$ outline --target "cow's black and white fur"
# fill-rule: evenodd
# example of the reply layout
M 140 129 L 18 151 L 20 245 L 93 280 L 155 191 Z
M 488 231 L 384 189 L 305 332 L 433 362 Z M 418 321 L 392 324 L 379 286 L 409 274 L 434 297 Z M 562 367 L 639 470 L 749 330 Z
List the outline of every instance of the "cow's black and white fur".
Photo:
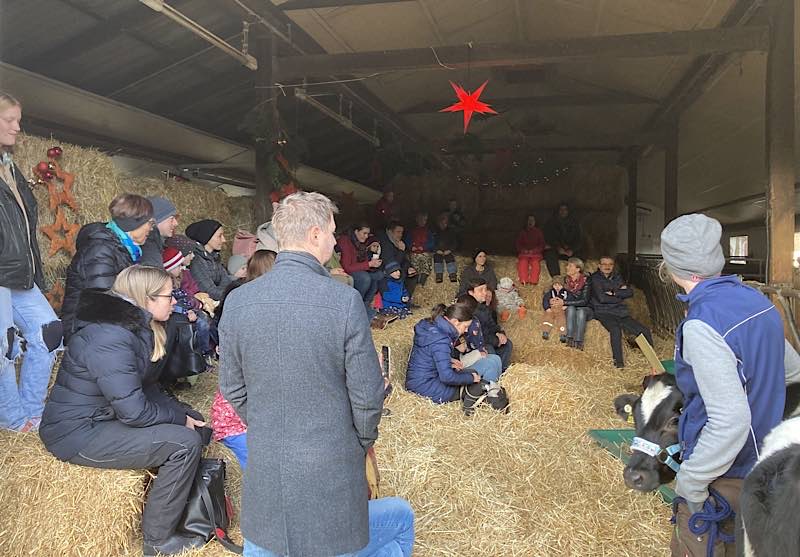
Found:
M 765 439 L 757 463 L 744 482 L 740 502 L 740 526 L 737 530 L 737 547 L 739 557 L 800 556 L 800 416 L 780 423 Z
M 641 396 L 630 394 L 619 395 L 614 401 L 615 411 L 626 421 L 631 414 L 634 419 L 636 436 L 656 444 L 664 449 L 678 442 L 678 420 L 683 404 L 683 397 L 677 387 L 674 376 L 665 374 L 646 377 L 643 384 L 644 390 Z M 626 484 L 629 488 L 645 492 L 654 490 L 660 485 L 672 481 L 676 473 L 670 467 L 651 456 L 635 450 L 624 470 L 623 476 Z

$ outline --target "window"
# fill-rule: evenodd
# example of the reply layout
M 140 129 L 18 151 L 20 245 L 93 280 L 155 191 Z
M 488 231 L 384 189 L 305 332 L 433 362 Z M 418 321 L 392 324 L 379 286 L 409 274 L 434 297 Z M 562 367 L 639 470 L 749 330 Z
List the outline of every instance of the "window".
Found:
M 742 236 L 731 236 L 729 240 L 730 245 L 730 249 L 729 253 L 731 258 L 736 258 L 747 257 L 749 253 L 748 248 L 748 235 Z

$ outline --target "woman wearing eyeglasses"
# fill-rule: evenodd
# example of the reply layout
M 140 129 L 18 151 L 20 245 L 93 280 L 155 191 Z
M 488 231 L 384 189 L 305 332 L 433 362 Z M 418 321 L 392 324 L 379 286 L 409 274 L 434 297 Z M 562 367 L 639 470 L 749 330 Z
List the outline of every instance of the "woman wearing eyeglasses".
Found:
M 142 526 L 145 556 L 160 554 L 169 555 L 204 545 L 204 539 L 176 533 L 176 527 L 183 513 L 201 454 L 202 440 L 196 428 L 205 426 L 202 415 L 167 396 L 159 388 L 156 367 L 150 364 L 164 358 L 166 336 L 162 323 L 168 319 L 174 304 L 171 276 L 162 269 L 135 265 L 119 273 L 110 291 L 84 290 L 80 295 L 74 320 L 74 330 L 44 411 L 39 433 L 47 449 L 60 460 L 89 467 L 116 469 L 141 469 L 159 467 L 143 511 Z
M 76 246 L 77 251 L 67 270 L 65 293 L 62 309 L 62 317 L 65 345 L 73 332 L 75 315 L 80 294 L 86 288 L 109 290 L 117 276 L 122 270 L 140 261 L 142 254 L 142 247 L 155 224 L 152 203 L 147 199 L 138 195 L 126 193 L 113 198 L 109 206 L 111 219 L 106 223 L 100 222 L 88 224 L 82 227 L 77 237 Z

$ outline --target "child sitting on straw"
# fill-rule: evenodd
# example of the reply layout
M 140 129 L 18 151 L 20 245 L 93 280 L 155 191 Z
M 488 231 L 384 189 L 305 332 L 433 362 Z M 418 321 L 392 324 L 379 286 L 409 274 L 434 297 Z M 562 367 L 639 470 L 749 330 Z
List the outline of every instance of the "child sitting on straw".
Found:
M 498 306 L 500 309 L 500 320 L 504 322 L 508 320 L 512 312 L 516 311 L 521 319 L 526 315 L 526 310 L 523 299 L 519 295 L 517 290 L 513 283 L 512 279 L 508 277 L 504 277 L 500 279 L 496 293 L 497 295 Z
M 566 326 L 565 307 L 564 302 L 567 296 L 567 292 L 563 287 L 563 280 L 561 276 L 552 277 L 551 288 L 543 294 L 542 305 L 545 312 L 544 319 L 542 323 L 542 339 L 548 340 L 551 332 L 554 327 L 558 329 L 560 342 L 566 342 Z
M 385 264 L 385 270 L 386 276 L 381 294 L 383 307 L 380 311 L 382 314 L 395 316 L 401 319 L 405 318 L 411 314 L 409 306 L 410 296 L 404 281 L 400 264 L 395 261 L 391 261 Z
M 180 251 L 173 247 L 166 247 L 162 253 L 162 260 L 164 268 L 172 278 L 173 290 L 172 294 L 176 301 L 173 312 L 184 315 L 193 326 L 198 344 L 198 349 L 204 357 L 211 354 L 211 322 L 207 314 L 203 311 L 201 302 L 181 288 L 184 269 L 183 263 L 184 257 Z

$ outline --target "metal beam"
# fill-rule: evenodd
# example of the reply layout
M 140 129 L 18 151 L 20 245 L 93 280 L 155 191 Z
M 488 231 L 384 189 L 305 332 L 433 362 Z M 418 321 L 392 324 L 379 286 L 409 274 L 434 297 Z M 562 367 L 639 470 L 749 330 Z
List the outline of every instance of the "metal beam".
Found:
M 415 71 L 439 69 L 442 63 L 455 68 L 507 66 L 521 64 L 581 62 L 596 60 L 615 60 L 629 58 L 695 55 L 767 50 L 770 30 L 765 25 L 744 27 L 695 30 L 533 41 L 525 44 L 496 44 L 464 46 L 443 46 L 436 49 L 426 48 L 335 54 L 317 54 L 287 57 L 282 61 L 280 79 L 306 76 L 336 74 L 355 74 L 359 75 L 389 71 Z
M 423 11 L 426 17 L 437 40 L 437 44 L 441 45 L 446 44 L 441 33 L 440 28 L 433 15 L 426 1 L 427 0 L 418 0 L 418 3 Z
M 525 20 L 520 3 L 520 0 L 513 0 L 514 6 L 514 10 L 516 21 L 516 26 L 517 38 L 519 42 L 526 42 L 525 24 Z
M 289 0 L 277 7 L 284 11 L 339 7 L 348 6 L 360 6 L 378 4 L 408 2 L 416 0 Z
M 483 140 L 482 143 L 487 152 L 493 152 L 497 149 L 504 148 L 533 151 L 564 150 L 562 151 L 620 150 L 626 147 L 650 145 L 664 145 L 668 137 L 662 133 L 641 134 L 583 134 L 574 136 L 556 135 L 528 136 L 514 139 L 515 144 L 510 144 L 507 139 Z M 454 154 L 459 151 L 447 151 L 446 149 L 442 152 Z
M 532 109 L 544 107 L 577 106 L 597 106 L 643 104 L 659 104 L 657 99 L 636 95 L 560 95 L 502 98 L 493 98 L 489 100 L 493 108 L 501 112 L 505 110 L 518 107 Z M 410 114 L 433 113 L 438 112 L 445 106 L 452 103 L 450 98 L 437 101 L 426 101 L 400 111 L 399 114 Z

